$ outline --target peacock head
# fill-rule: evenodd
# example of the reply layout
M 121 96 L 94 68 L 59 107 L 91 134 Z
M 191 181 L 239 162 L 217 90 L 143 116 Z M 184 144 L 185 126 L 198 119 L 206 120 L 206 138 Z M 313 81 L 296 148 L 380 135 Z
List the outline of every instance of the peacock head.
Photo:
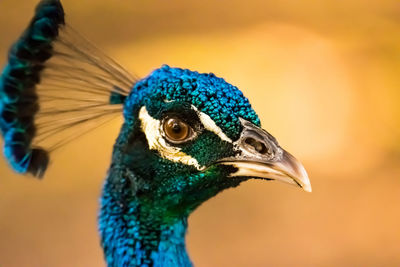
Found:
M 172 217 L 187 215 L 200 204 L 224 189 L 237 186 L 242 182 L 252 178 L 268 180 L 278 180 L 299 186 L 307 191 L 311 191 L 311 186 L 303 166 L 292 156 L 280 147 L 275 138 L 260 127 L 260 120 L 248 101 L 239 89 L 213 74 L 202 74 L 185 69 L 162 67 L 137 83 L 125 101 L 124 112 L 125 121 L 114 154 L 114 166 L 123 170 L 135 195 Z

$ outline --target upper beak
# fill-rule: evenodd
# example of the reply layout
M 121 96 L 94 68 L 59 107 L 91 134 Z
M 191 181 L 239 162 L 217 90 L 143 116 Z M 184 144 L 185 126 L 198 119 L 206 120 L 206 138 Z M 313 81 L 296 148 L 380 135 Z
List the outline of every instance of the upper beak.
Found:
M 240 138 L 233 144 L 238 154 L 234 157 L 224 159 L 219 162 L 221 164 L 234 166 L 237 170 L 230 177 L 250 177 L 277 180 L 291 184 L 298 185 L 306 191 L 311 192 L 312 190 L 309 178 L 302 164 L 297 159 L 280 147 L 275 138 L 266 131 L 243 119 L 241 121 L 243 128 Z

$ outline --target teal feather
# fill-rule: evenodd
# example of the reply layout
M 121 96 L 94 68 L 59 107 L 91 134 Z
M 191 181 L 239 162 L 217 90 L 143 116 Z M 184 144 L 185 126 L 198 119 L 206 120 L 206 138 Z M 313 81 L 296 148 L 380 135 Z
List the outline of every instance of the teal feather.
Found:
M 4 153 L 9 163 L 14 170 L 23 174 L 29 173 L 35 176 L 42 177 L 47 168 L 50 158 L 50 152 L 73 140 L 83 132 L 90 131 L 79 126 L 94 120 L 106 122 L 106 118 L 121 112 L 126 93 L 133 87 L 134 79 L 120 68 L 117 64 L 97 50 L 72 29 L 65 25 L 63 8 L 59 0 L 42 0 L 36 8 L 35 14 L 28 27 L 11 48 L 8 55 L 8 63 L 3 70 L 0 79 L 0 131 L 5 138 Z M 68 129 L 72 129 L 69 134 L 60 134 Z M 108 108 L 109 104 L 116 105 L 112 108 Z M 115 84 L 106 84 L 112 80 Z
M 37 102 L 37 95 L 35 91 L 35 87 L 40 81 L 40 74 L 44 67 L 43 63 L 51 57 L 51 53 L 52 47 L 51 43 L 58 35 L 58 28 L 64 24 L 64 13 L 60 2 L 55 0 L 47 0 L 40 3 L 36 9 L 36 13 L 29 26 L 18 41 L 10 48 L 8 64 L 3 71 L 0 82 L 0 95 L 2 103 L 0 107 L 0 128 L 5 138 L 5 143 L 4 152 L 14 170 L 21 173 L 31 173 L 38 176 L 42 176 L 47 166 L 48 160 L 47 153 L 43 150 L 39 148 L 32 148 L 31 143 L 36 130 L 33 122 L 35 115 L 39 109 Z

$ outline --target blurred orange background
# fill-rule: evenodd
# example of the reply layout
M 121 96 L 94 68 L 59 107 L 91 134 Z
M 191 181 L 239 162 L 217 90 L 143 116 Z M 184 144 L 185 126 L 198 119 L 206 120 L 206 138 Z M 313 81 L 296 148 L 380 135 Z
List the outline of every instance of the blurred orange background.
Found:
M 190 255 L 196 266 L 400 266 L 400 2 L 392 0 L 303 1 L 229 0 L 212 1 L 158 0 L 148 1 L 126 0 L 70 0 L 64 2 L 68 22 L 94 43 L 132 72 L 142 77 L 162 64 L 206 72 L 212 72 L 242 89 L 260 116 L 263 126 L 277 138 L 280 144 L 303 162 L 312 181 L 313 193 L 306 193 L 297 188 L 274 182 L 250 181 L 235 189 L 228 190 L 202 205 L 190 218 L 187 242 Z M 8 167 L 4 159 L 0 158 L 0 266 L 104 266 L 97 230 L 98 201 L 102 185 L 110 160 L 112 145 L 118 133 L 121 120 L 116 120 L 59 150 L 43 181 L 15 175 Z M 37 1 L 29 0 L 1 0 L 0 5 L 0 64 L 4 66 L 8 48 L 27 25 Z

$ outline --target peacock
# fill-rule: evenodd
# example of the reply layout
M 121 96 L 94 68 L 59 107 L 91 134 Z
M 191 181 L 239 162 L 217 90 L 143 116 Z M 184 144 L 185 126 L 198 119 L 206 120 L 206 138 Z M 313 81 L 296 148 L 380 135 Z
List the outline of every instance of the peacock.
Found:
M 0 130 L 4 140 L 4 155 L 12 169 L 18 173 L 43 178 L 54 151 L 84 134 L 97 128 L 123 114 L 123 123 L 113 149 L 111 162 L 103 188 L 98 222 L 104 256 L 108 266 L 192 266 L 185 245 L 185 236 L 188 225 L 188 217 L 197 207 L 223 190 L 235 187 L 250 179 L 277 180 L 298 186 L 311 193 L 311 186 L 304 166 L 281 147 L 273 136 L 261 128 L 259 117 L 252 108 L 248 100 L 238 88 L 211 73 L 204 73 L 163 65 L 141 80 L 130 73 L 88 41 L 66 22 L 63 8 L 59 0 L 42 0 L 37 7 L 34 16 L 26 30 L 10 49 L 7 62 L 0 79 Z

